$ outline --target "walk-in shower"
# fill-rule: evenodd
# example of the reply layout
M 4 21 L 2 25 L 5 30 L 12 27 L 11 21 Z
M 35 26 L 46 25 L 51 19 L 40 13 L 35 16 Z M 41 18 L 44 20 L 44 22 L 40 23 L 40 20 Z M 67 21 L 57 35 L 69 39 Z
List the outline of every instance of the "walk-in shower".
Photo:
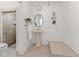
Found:
M 0 38 L 1 36 L 0 42 L 3 43 L 7 43 L 8 45 L 9 46 L 10 46 L 16 43 L 16 11 L 3 11 L 2 13 L 1 11 L 0 17 L 1 21 L 0 19 L 0 26 L 1 24 L 0 29 L 1 29 L 0 32 Z

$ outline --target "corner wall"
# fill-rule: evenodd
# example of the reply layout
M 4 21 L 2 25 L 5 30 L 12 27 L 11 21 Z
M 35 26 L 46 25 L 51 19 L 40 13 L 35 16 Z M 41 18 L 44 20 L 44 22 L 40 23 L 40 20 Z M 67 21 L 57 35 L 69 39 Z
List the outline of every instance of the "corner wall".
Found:
M 30 17 L 31 13 L 30 15 L 31 11 L 31 8 L 28 2 L 20 2 L 19 4 L 19 8 L 17 10 L 17 19 L 16 24 L 17 22 L 16 26 L 17 30 L 16 28 L 17 35 L 16 38 L 17 36 L 17 50 L 16 48 L 17 52 L 20 52 L 18 53 L 23 54 L 28 48 L 31 44 L 31 41 L 28 40 L 28 37 L 27 26 L 25 26 L 25 22 L 24 19 L 28 17 Z
M 63 14 L 62 14 L 64 22 L 63 28 L 65 37 L 64 42 L 69 46 L 75 51 L 79 54 L 79 2 L 74 2 L 76 1 L 72 2 L 67 2 L 67 3 L 63 5 Z

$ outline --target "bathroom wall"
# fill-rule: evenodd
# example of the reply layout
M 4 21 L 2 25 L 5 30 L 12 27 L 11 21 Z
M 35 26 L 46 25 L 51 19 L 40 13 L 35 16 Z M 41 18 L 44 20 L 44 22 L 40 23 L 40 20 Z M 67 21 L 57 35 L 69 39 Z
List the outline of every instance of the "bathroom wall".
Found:
M 3 11 L 5 10 L 9 10 L 14 8 L 18 8 L 19 5 L 17 4 L 19 4 L 18 1 L 0 1 L 0 11 L 4 10 Z
M 68 46 L 72 47 L 76 52 L 79 52 L 78 46 L 79 47 L 78 41 L 79 37 L 78 34 L 79 36 L 78 29 L 78 24 L 79 26 L 78 21 L 79 17 L 78 13 L 79 14 L 78 10 L 79 12 L 79 2 L 56 2 L 58 3 L 54 2 L 53 4 L 51 3 L 52 4 L 48 6 L 46 2 L 46 4 L 44 3 L 42 3 L 42 9 L 39 11 L 36 10 L 37 5 L 34 5 L 38 3 L 36 2 L 33 3 L 33 4 L 29 2 L 30 3 L 26 2 L 23 2 L 21 6 L 20 4 L 18 9 L 19 11 L 18 10 L 17 15 L 18 17 L 16 18 L 20 20 L 17 20 L 17 51 L 23 52 L 28 49 L 28 48 L 31 44 L 31 42 L 32 41 L 28 40 L 28 34 L 26 34 L 27 32 L 27 27 L 23 26 L 25 25 L 24 18 L 28 17 L 32 18 L 32 22 L 34 19 L 35 14 L 39 13 L 43 15 L 44 19 L 43 21 L 44 21 L 43 23 L 42 30 L 44 30 L 42 38 L 42 44 L 46 44 L 44 45 L 48 44 L 48 41 L 61 41 L 65 42 Z M 56 28 L 52 23 L 51 25 L 51 20 L 52 12 L 55 11 L 56 13 L 56 19 L 57 23 L 56 24 Z M 33 39 L 33 42 L 35 42 L 35 39 Z M 20 8 L 22 9 L 19 9 Z
M 38 13 L 42 14 L 44 18 L 44 22 L 42 28 L 44 30 L 42 42 L 44 43 L 42 44 L 47 44 L 48 42 L 46 41 L 60 41 L 64 42 L 69 46 L 75 51 L 79 54 L 79 2 L 60 2 L 53 4 L 51 2 L 51 7 L 50 5 L 48 6 L 44 5 L 42 6 L 42 10 L 38 12 L 38 10 L 37 12 L 35 7 L 35 11 L 34 15 Z M 54 28 L 54 27 L 51 23 L 50 16 L 51 18 L 51 12 L 54 11 L 56 12 L 56 22 L 57 20 L 56 28 Z
M 63 5 L 62 11 L 63 9 L 62 13 L 63 19 L 64 20 L 63 29 L 65 37 L 64 42 L 69 46 L 75 51 L 79 54 L 79 2 L 67 2 L 64 4 Z
M 41 29 L 43 30 L 42 37 L 42 41 L 41 39 L 42 43 L 43 44 L 47 45 L 48 43 L 48 41 L 63 41 L 64 36 L 63 35 L 63 29 L 62 31 L 63 25 L 62 12 L 62 7 L 59 3 L 57 4 L 52 4 L 51 2 L 49 6 L 47 2 L 31 2 L 33 3 L 31 3 L 34 14 L 33 12 L 33 18 L 32 18 L 34 21 L 34 16 L 37 14 L 41 14 L 42 15 L 44 19 L 43 20 L 43 25 Z M 52 12 L 55 11 L 56 13 L 56 22 L 57 20 L 56 25 L 53 25 L 52 22 L 51 18 L 52 16 Z M 37 10 L 38 4 L 39 3 L 40 3 L 41 7 L 41 10 Z M 33 41 L 34 44 L 36 38 L 34 38 Z
M 23 2 L 23 3 L 21 6 L 20 4 L 18 9 L 19 11 L 18 10 L 17 15 L 18 17 L 16 18 L 20 20 L 17 20 L 17 51 L 23 52 L 31 45 L 31 41 L 28 40 L 28 34 L 26 34 L 27 32 L 27 27 L 23 26 L 25 25 L 24 18 L 28 17 L 32 17 L 30 18 L 34 19 L 35 14 L 39 13 L 43 15 L 44 19 L 43 21 L 44 21 L 42 28 L 44 31 L 42 39 L 42 44 L 48 44 L 48 41 L 62 41 L 66 43 L 67 44 L 69 44 L 67 45 L 71 47 L 77 52 L 79 52 L 79 45 L 78 40 L 79 42 L 79 36 L 77 35 L 79 35 L 78 31 L 79 33 L 78 29 L 79 21 L 78 22 L 79 18 L 79 14 L 78 16 L 79 12 L 78 13 L 79 9 L 79 2 L 56 2 L 58 3 L 54 2 L 53 4 L 51 3 L 52 4 L 48 6 L 46 2 L 46 4 L 42 3 L 43 5 L 42 4 L 42 9 L 41 11 L 37 11 L 36 8 L 37 5 L 34 5 L 38 3 L 37 2 L 33 3 L 30 7 L 30 4 L 27 2 Z M 52 15 L 52 11 L 55 11 L 56 13 L 56 19 L 57 23 L 55 28 L 54 26 L 55 25 L 51 24 L 51 20 L 50 18 Z M 34 40 L 36 39 L 32 40 L 35 42 Z M 22 9 L 19 9 L 20 8 Z
M 32 15 L 33 13 L 31 5 L 30 6 L 29 2 L 23 2 L 22 13 L 24 24 L 25 25 L 27 24 L 25 23 L 24 19 L 29 18 L 33 19 L 32 18 Z M 28 32 L 29 34 L 28 30 L 28 26 L 23 26 L 25 27 L 24 28 L 26 32 L 25 31 L 26 36 L 26 40 L 27 44 L 26 42 L 27 48 L 30 47 L 32 40 L 29 40 L 29 37 Z
M 31 44 L 31 42 L 28 38 L 28 33 L 27 26 L 25 26 L 25 22 L 24 19 L 28 17 L 32 18 L 31 17 L 32 13 L 31 12 L 32 10 L 30 5 L 29 2 L 24 2 L 26 1 L 22 2 L 19 2 L 19 8 L 17 10 L 17 17 L 16 24 L 17 22 L 16 27 L 17 34 L 16 32 L 17 38 L 16 36 L 17 40 L 17 45 L 16 43 L 17 49 L 15 50 L 21 54 L 23 54 L 28 48 Z

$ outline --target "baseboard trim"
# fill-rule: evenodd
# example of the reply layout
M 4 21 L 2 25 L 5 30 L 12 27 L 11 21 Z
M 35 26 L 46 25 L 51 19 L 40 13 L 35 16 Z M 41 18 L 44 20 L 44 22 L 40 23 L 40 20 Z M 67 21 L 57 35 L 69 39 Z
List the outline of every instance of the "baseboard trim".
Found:
M 75 52 L 79 55 L 79 51 L 78 53 L 77 49 L 73 48 L 72 45 L 63 41 L 66 45 L 67 45 Z

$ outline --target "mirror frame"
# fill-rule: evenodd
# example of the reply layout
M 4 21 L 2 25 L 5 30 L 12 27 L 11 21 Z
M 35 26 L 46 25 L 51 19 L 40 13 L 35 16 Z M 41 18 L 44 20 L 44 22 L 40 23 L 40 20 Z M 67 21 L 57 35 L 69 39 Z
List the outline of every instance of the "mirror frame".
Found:
M 44 19 L 42 15 L 40 14 L 36 14 L 34 18 L 34 25 L 37 27 L 41 27 L 43 24 L 43 19 Z M 42 24 L 39 26 L 35 25 L 35 20 L 36 16 L 37 16 L 40 15 L 42 19 Z

